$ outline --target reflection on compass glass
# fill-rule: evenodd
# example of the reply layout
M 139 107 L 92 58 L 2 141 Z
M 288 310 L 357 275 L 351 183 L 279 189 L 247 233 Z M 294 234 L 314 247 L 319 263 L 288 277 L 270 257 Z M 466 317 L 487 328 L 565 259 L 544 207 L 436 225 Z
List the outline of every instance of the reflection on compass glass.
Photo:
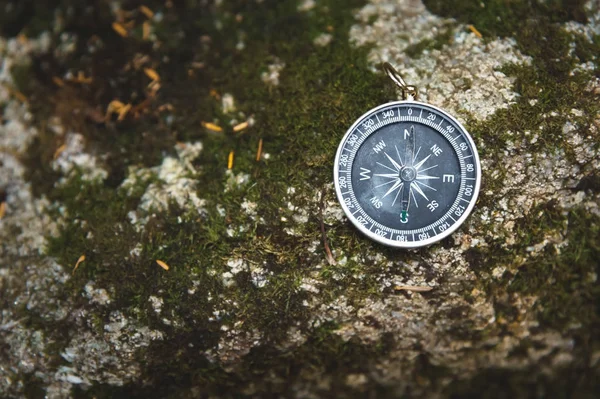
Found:
M 423 103 L 411 101 L 385 104 L 372 110 L 360 119 L 349 129 L 341 143 L 336 158 L 335 176 L 337 194 L 348 217 L 363 233 L 384 244 L 402 247 L 415 247 L 430 244 L 450 234 L 463 222 L 473 207 L 479 190 L 480 180 L 480 166 L 474 143 L 464 128 L 453 118 L 442 110 Z

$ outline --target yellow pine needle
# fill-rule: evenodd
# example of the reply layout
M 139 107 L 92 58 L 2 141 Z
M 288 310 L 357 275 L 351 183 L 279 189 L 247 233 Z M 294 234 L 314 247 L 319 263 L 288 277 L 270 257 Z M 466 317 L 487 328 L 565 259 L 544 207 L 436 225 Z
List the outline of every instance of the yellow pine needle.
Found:
M 246 122 L 243 122 L 233 127 L 233 131 L 235 132 L 239 132 L 245 129 L 249 126 L 249 124 L 246 120 Z
M 0 219 L 1 219 L 5 216 L 6 212 L 6 201 L 5 203 L 4 201 L 0 203 Z
M 143 40 L 147 40 L 150 34 L 150 23 L 147 21 L 145 21 L 142 25 L 142 36 Z
M 122 24 L 117 22 L 113 22 L 112 25 L 113 30 L 118 34 L 123 37 L 127 37 L 128 36 L 128 32 L 127 30 Z
M 203 126 L 207 129 L 216 132 L 221 132 L 223 131 L 221 127 L 215 124 L 208 122 L 202 122 Z
M 154 14 L 152 10 L 146 6 L 145 5 L 141 5 L 139 8 L 142 13 L 149 19 L 153 18 Z
M 482 34 L 473 26 L 475 25 L 469 25 L 467 26 L 471 31 L 471 32 L 475 34 L 478 38 L 482 38 Z
M 86 259 L 85 255 L 81 255 L 77 261 L 72 272 L 72 274 L 73 276 L 75 272 L 81 263 Z
M 144 68 L 144 71 L 147 76 L 152 80 L 154 81 L 158 81 L 160 80 L 160 76 L 158 74 L 154 69 L 148 68 Z
M 232 151 L 229 153 L 228 162 L 228 168 L 230 171 L 233 167 L 234 157 L 234 151 Z
M 259 139 L 258 147 L 256 156 L 256 160 L 257 162 L 260 161 L 262 153 L 263 143 L 263 138 Z
M 55 84 L 59 87 L 63 87 L 64 86 L 64 82 L 61 78 L 54 76 L 52 79 Z
M 124 106 L 118 111 L 119 115 L 117 119 L 120 121 L 124 120 L 124 119 L 131 108 L 133 106 L 130 104 L 128 104 Z
M 53 158 L 55 161 L 66 148 L 66 144 L 62 144 L 62 145 L 58 147 L 53 156 Z
M 162 268 L 167 271 L 169 270 L 169 265 L 167 265 L 164 261 L 160 260 L 156 260 L 156 263 Z

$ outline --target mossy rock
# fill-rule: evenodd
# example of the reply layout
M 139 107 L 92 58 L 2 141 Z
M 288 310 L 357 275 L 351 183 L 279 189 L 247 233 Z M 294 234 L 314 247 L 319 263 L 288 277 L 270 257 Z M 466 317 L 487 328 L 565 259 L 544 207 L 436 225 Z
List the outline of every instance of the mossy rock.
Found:
M 16 1 L 8 2 L 12 22 L 0 22 L 2 35 L 19 37 L 24 55 L 0 45 L 0 55 L 12 64 L 0 136 L 1 201 L 7 204 L 0 225 L 0 307 L 1 396 L 52 397 L 464 397 L 590 396 L 597 392 L 600 326 L 598 272 L 600 252 L 599 169 L 600 121 L 599 14 L 594 2 L 484 1 L 368 2 L 364 0 L 184 2 L 122 2 L 120 8 L 102 1 L 87 3 L 67 0 L 25 9 Z M 473 214 L 457 233 L 433 246 L 413 251 L 399 251 L 377 245 L 359 234 L 344 217 L 332 189 L 333 158 L 341 136 L 357 117 L 373 107 L 397 96 L 373 59 L 402 60 L 433 102 L 448 90 L 446 81 L 435 76 L 460 76 L 461 63 L 450 58 L 457 48 L 466 59 L 482 60 L 485 76 L 462 74 L 451 90 L 481 99 L 485 112 L 459 105 L 454 97 L 446 98 L 476 140 L 484 166 L 482 193 Z M 390 34 L 391 49 L 356 37 L 367 32 L 374 37 Z M 40 50 L 32 44 L 43 31 L 50 31 L 51 45 Z M 10 120 L 16 120 L 28 139 L 18 147 Z M 409 21 L 407 31 L 397 32 L 393 17 Z M 431 286 L 428 292 L 400 290 L 397 286 Z M 498 87 L 500 103 L 487 99 Z M 509 49 L 505 60 L 497 49 Z

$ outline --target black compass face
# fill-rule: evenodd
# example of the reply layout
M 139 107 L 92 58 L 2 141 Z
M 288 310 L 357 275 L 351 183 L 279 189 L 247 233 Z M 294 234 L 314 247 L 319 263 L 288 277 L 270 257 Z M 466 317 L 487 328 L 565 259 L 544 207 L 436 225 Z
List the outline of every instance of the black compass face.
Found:
M 361 231 L 377 241 L 393 246 L 411 248 L 430 244 L 447 236 L 463 222 L 473 207 L 478 194 L 480 182 L 480 167 L 477 153 L 472 140 L 466 131 L 456 120 L 440 109 L 426 104 L 412 101 L 385 104 L 372 110 L 360 119 L 349 129 L 341 143 L 336 156 L 335 177 L 338 197 L 348 217 Z

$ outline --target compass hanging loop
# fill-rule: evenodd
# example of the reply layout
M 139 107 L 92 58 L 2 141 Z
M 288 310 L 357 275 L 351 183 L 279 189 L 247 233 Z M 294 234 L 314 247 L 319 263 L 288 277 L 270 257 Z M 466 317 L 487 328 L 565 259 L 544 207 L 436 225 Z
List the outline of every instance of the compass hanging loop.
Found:
M 402 95 L 402 99 L 405 100 L 413 99 L 416 100 L 418 96 L 418 90 L 416 86 L 407 84 L 396 69 L 389 63 L 383 63 L 383 68 L 386 73 L 391 80 L 401 89 Z

